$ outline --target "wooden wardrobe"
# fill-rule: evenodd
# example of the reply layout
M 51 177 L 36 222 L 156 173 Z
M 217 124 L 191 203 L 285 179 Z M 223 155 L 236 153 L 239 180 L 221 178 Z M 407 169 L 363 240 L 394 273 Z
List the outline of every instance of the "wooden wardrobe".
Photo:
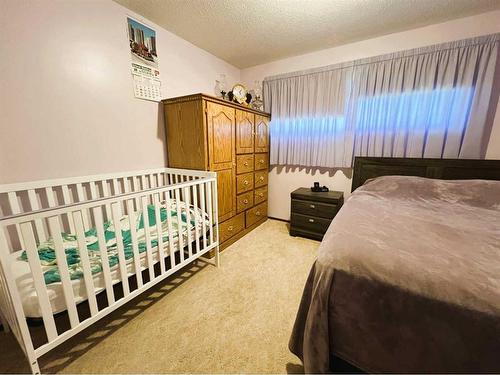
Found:
M 219 230 L 221 249 L 226 247 L 262 223 L 267 219 L 267 191 L 269 156 L 269 129 L 270 115 L 266 113 L 232 103 L 203 94 L 185 96 L 163 100 L 165 120 L 168 162 L 169 167 L 216 171 L 218 182 L 218 198 Z

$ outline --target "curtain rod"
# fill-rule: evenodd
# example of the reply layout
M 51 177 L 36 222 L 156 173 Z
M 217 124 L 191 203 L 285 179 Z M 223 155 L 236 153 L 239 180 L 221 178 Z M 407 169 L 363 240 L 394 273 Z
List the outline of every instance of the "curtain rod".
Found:
M 440 52 L 467 47 L 483 44 L 496 43 L 500 41 L 500 33 L 495 33 L 486 35 L 464 39 L 443 43 L 406 50 L 385 54 L 373 56 L 355 60 L 347 61 L 321 67 L 270 76 L 264 78 L 264 82 L 276 81 L 281 79 L 297 77 L 348 68 L 397 59 L 427 54 L 435 52 Z

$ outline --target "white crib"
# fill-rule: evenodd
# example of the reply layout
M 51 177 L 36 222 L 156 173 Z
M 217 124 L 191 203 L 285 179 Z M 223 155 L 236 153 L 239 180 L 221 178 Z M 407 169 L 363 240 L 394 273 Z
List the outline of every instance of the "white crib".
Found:
M 215 251 L 215 264 L 219 267 L 219 246 L 216 172 L 162 168 L 160 169 L 13 184 L 0 186 L 0 316 L 5 329 L 11 329 L 29 361 L 33 374 L 40 373 L 38 358 L 194 260 L 211 250 Z M 44 274 L 47 269 L 40 261 L 38 250 L 48 243 L 52 245 L 57 265 L 50 268 L 57 271 L 60 281 L 47 284 Z M 36 348 L 33 343 L 26 318 L 39 316 L 42 320 L 48 341 Z M 79 273 L 72 274 L 67 259 L 68 248 L 63 239 L 73 240 L 79 255 Z M 95 233 L 97 249 L 93 254 L 99 257 L 100 270 L 92 269 L 87 249 L 90 233 Z M 63 332 L 58 332 L 53 314 L 66 310 L 71 327 Z M 110 240 L 105 235 L 105 225 L 114 229 L 114 264 L 110 265 Z M 77 305 L 86 302 L 91 315 L 80 320 Z M 96 297 L 105 292 L 106 302 L 104 307 L 99 308 Z M 122 298 L 116 297 L 113 288 L 121 284 Z M 123 233 L 130 233 L 128 243 L 122 238 Z M 24 260 L 19 259 L 24 250 Z M 143 229 L 137 225 L 140 220 Z

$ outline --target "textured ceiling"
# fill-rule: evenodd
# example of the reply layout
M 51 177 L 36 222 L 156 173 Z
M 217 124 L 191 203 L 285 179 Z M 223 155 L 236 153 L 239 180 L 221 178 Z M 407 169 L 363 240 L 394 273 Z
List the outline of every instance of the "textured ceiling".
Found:
M 248 67 L 292 56 L 366 39 L 493 10 L 500 9 L 500 0 L 246 0 L 114 0 L 199 47 L 240 68 Z

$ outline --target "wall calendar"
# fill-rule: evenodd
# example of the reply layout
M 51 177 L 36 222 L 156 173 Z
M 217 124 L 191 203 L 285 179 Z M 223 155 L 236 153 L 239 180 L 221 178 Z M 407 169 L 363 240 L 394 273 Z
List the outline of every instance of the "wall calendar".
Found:
M 131 56 L 131 70 L 133 81 L 133 85 L 134 95 L 136 98 L 154 101 L 160 101 L 162 97 L 160 74 L 158 67 L 158 59 L 156 43 L 156 31 L 127 16 L 128 33 Z

